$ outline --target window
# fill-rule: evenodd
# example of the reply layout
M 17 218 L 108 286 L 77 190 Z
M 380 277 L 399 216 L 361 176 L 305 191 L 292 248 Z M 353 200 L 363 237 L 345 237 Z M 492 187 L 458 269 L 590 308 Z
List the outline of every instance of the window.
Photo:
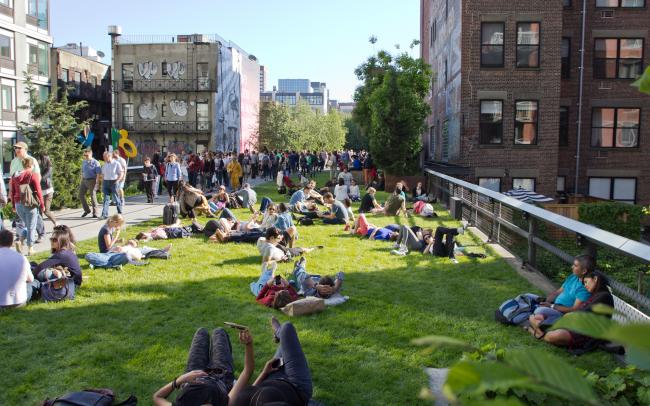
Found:
M 559 129 L 559 146 L 568 146 L 569 136 L 569 108 L 565 106 L 560 106 Z
M 572 6 L 572 1 L 570 0 L 563 0 L 563 8 L 568 9 L 566 8 L 571 8 Z
M 47 101 L 49 97 L 49 88 L 48 86 L 38 85 L 37 88 L 38 96 L 40 101 L 43 102 Z
M 640 117 L 640 109 L 636 108 L 594 108 L 592 114 L 592 140 L 591 145 L 594 147 L 613 148 L 629 148 L 638 146 L 638 141 Z
M 515 104 L 515 144 L 520 144 L 527 145 L 536 144 L 538 108 L 538 101 L 517 101 Z
M 2 111 L 15 112 L 14 105 L 14 97 L 15 87 L 4 84 L 0 85 L 0 96 L 2 107 Z
M 566 187 L 566 177 L 564 176 L 558 176 L 556 180 L 556 191 L 559 192 L 564 192 Z
M 535 192 L 535 178 L 513 178 L 513 189 L 522 189 Z
M 593 177 L 589 179 L 589 195 L 595 197 L 604 199 L 613 200 L 634 204 L 636 200 L 636 178 L 619 178 Z
M 504 63 L 504 23 L 499 22 L 495 23 L 492 22 L 488 23 L 481 23 L 481 66 L 486 67 L 503 67 Z
M 79 83 L 81 83 L 81 73 L 79 72 L 74 72 L 74 82 Z
M 10 0 L 0 0 L 0 5 L 5 5 L 3 6 L 10 7 L 11 9 L 12 5 L 12 1 Z
M 167 107 L 166 103 L 161 103 L 161 117 L 166 117 Z
M 435 156 L 435 126 L 431 126 L 429 129 L 429 156 L 432 160 Z
M 615 39 L 596 39 L 594 45 L 594 77 L 610 79 L 618 78 L 623 79 L 637 79 L 642 73 L 643 39 Z
M 36 44 L 31 43 L 28 45 L 29 49 L 29 57 L 30 73 L 34 74 L 38 74 L 40 76 L 49 76 L 49 48 L 46 43 L 39 42 Z
M 479 186 L 496 192 L 500 192 L 501 190 L 501 179 L 499 178 L 479 178 L 478 181 Z
M 0 35 L 0 58 L 8 59 L 13 60 L 11 47 L 12 43 L 12 38 L 9 37 L 4 35 Z
M 64 83 L 67 83 L 69 80 L 69 74 L 68 69 L 64 68 L 62 68 L 61 79 Z
M 641 8 L 645 7 L 645 0 L 596 0 L 596 7 L 599 8 Z
M 48 0 L 28 0 L 27 5 L 27 15 L 37 20 L 37 24 L 39 28 L 46 29 L 48 28 L 48 10 L 47 8 L 48 4 Z
M 517 28 L 516 66 L 519 68 L 536 68 L 540 66 L 540 23 L 534 22 L 528 22 L 526 23 L 518 23 Z
M 448 62 L 446 59 L 444 62 L 444 84 L 446 85 L 448 82 Z
M 164 60 L 161 64 L 162 76 L 167 76 L 168 72 L 168 63 L 165 61 Z
M 435 42 L 436 38 L 436 22 L 434 19 L 431 23 L 430 28 L 430 47 L 433 47 L 433 43 Z
M 480 100 L 480 144 L 502 144 L 503 126 L 503 117 L 502 112 L 503 102 L 499 100 Z
M 125 63 L 123 64 L 122 65 L 122 74 L 123 88 L 128 90 L 133 88 L 134 68 L 133 64 L 131 63 Z
M 209 107 L 207 102 L 196 102 L 196 112 L 197 130 L 209 130 Z
M 13 152 L 13 146 L 16 142 L 17 135 L 16 132 L 6 131 L 2 131 L 2 167 L 4 175 L 10 173 L 10 164 L 14 157 Z
M 571 42 L 571 38 L 562 38 L 561 49 L 561 78 L 570 78 L 570 71 L 571 69 L 570 64 Z
M 131 103 L 124 103 L 126 104 L 122 104 L 122 118 L 124 123 L 133 123 L 134 119 L 134 111 L 133 104 Z

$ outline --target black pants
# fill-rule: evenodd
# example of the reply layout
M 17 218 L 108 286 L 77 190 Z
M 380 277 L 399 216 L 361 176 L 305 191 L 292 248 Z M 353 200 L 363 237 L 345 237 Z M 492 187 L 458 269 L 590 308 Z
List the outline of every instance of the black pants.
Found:
M 200 328 L 195 332 L 190 349 L 185 372 L 209 369 L 216 370 L 210 373 L 222 376 L 222 380 L 226 385 L 228 390 L 232 389 L 234 377 L 234 370 L 231 343 L 227 334 L 223 328 L 218 328 L 213 330 L 211 338 L 205 328 Z
M 154 198 L 153 187 L 153 181 L 145 181 L 144 183 L 146 195 L 147 195 L 147 200 L 148 202 L 152 202 Z
M 168 192 L 169 196 L 175 198 L 176 194 L 177 194 L 178 190 L 179 181 L 168 181 L 170 180 L 166 181 L 166 185 Z
M 282 325 L 278 334 L 280 341 L 279 346 L 275 354 L 275 358 L 283 358 L 284 365 L 280 370 L 273 372 L 266 378 L 268 380 L 279 379 L 288 381 L 295 387 L 306 404 L 311 397 L 313 392 L 313 386 L 310 372 L 308 364 L 297 335 L 295 328 L 292 323 L 287 322 Z
M 440 226 L 441 227 L 437 227 L 434 236 L 434 240 L 433 251 L 434 255 L 442 257 L 447 256 L 450 258 L 454 258 L 454 252 L 455 244 L 454 237 L 459 234 L 458 229 L 454 228 L 448 228 Z
M 228 237 L 228 242 L 236 242 L 255 243 L 260 237 L 264 236 L 264 232 L 260 230 L 252 230 L 245 232 L 241 233 L 235 232 Z

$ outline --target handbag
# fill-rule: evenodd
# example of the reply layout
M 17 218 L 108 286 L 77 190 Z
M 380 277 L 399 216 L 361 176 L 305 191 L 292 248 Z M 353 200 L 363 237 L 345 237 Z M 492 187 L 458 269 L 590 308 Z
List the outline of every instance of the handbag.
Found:
M 39 206 L 38 199 L 34 196 L 34 192 L 31 187 L 32 176 L 30 175 L 29 182 L 19 185 L 20 199 L 20 204 L 27 208 L 33 209 Z
M 44 302 L 55 302 L 67 299 L 74 299 L 75 295 L 75 286 L 74 281 L 68 269 L 60 266 L 50 269 L 51 273 L 56 278 L 41 282 L 40 288 L 40 295 Z

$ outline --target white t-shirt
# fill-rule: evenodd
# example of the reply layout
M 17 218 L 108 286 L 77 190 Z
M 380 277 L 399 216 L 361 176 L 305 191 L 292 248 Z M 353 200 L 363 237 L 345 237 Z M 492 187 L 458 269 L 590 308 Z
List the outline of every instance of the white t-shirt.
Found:
M 345 185 L 349 186 L 350 185 L 353 178 L 353 175 L 349 172 L 342 172 L 338 175 L 338 179 L 343 179 L 345 184 Z
M 360 190 L 358 185 L 353 185 L 349 186 L 349 191 L 348 193 L 350 197 L 360 197 Z
M 27 288 L 26 283 L 31 274 L 30 264 L 24 256 L 11 249 L 3 246 L 0 250 L 0 306 L 10 306 L 23 304 L 27 302 Z
M 334 191 L 335 199 L 339 201 L 343 201 L 345 199 L 349 197 L 348 194 L 348 188 L 346 185 L 340 186 L 342 185 L 336 185 Z
M 281 261 L 284 256 L 284 252 L 278 248 L 274 245 L 266 241 L 265 237 L 260 237 L 257 242 L 257 247 L 259 251 L 263 258 L 268 258 L 269 261 Z

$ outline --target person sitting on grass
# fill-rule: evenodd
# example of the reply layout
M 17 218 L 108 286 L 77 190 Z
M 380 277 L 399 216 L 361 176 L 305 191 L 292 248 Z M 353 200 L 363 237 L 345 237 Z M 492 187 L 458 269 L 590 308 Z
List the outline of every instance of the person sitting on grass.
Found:
M 317 204 L 308 200 L 310 195 L 313 190 L 308 184 L 304 188 L 297 191 L 291 196 L 288 207 L 295 213 L 301 214 L 313 219 L 319 217 L 317 212 L 318 208 Z
M 120 241 L 119 234 L 120 236 L 121 229 L 124 224 L 124 219 L 121 214 L 114 214 L 108 218 L 105 224 L 100 228 L 98 236 L 98 247 L 100 253 L 107 253 L 115 245 Z
M 314 181 L 313 179 L 308 181 L 307 185 L 310 187 L 310 191 L 308 197 L 307 195 L 307 200 L 310 201 L 314 202 L 321 205 L 324 205 L 323 196 L 323 190 L 319 193 L 316 188 L 317 188 L 317 184 L 315 180 Z
M 181 215 L 186 216 L 192 219 L 196 218 L 195 211 L 208 217 L 212 217 L 213 216 L 207 199 L 201 190 L 192 186 L 184 181 L 180 181 L 180 184 L 177 196 L 177 200 L 180 206 Z
M 335 186 L 334 191 L 335 200 L 342 201 L 346 199 L 349 198 L 348 191 L 348 187 L 349 186 L 345 185 L 343 178 L 339 178 L 338 180 L 338 184 Z
M 280 309 L 284 307 L 288 304 L 298 299 L 299 297 L 294 287 L 290 285 L 288 281 L 277 274 L 274 278 L 269 279 L 257 296 L 256 301 L 262 305 L 276 309 Z
M 69 227 L 65 225 L 56 225 L 50 236 L 51 254 L 49 258 L 38 264 L 33 263 L 32 270 L 33 274 L 38 280 L 42 280 L 41 273 L 48 268 L 53 268 L 57 266 L 61 266 L 67 268 L 72 276 L 76 287 L 81 286 L 83 280 L 81 267 L 77 256 L 75 252 L 75 239 Z
M 327 299 L 340 291 L 343 285 L 344 276 L 344 272 L 337 272 L 335 279 L 330 276 L 310 275 L 306 270 L 306 257 L 301 257 L 295 264 L 293 272 L 293 277 L 296 281 L 297 285 L 300 289 L 298 293 L 306 297 L 311 296 Z
M 135 238 L 140 241 L 145 241 L 169 239 L 186 238 L 190 237 L 194 234 L 198 234 L 203 232 L 203 227 L 193 218 L 191 226 L 183 226 L 180 220 L 171 225 L 161 225 L 153 228 L 149 231 L 138 233 Z
M 292 248 L 294 239 L 298 236 L 297 228 L 294 224 L 292 215 L 289 210 L 289 207 L 285 203 L 281 203 L 277 206 L 278 208 L 278 214 L 276 222 L 274 225 L 281 233 L 285 234 L 286 239 L 285 240 L 287 246 Z
M 248 208 L 252 213 L 256 213 L 253 207 L 257 201 L 257 195 L 255 191 L 251 187 L 249 183 L 244 183 L 240 190 L 233 193 L 236 197 L 236 198 L 240 199 L 243 208 Z
M 531 317 L 535 317 L 539 324 L 546 325 L 551 325 L 558 319 L 567 313 L 581 309 L 582 304 L 590 298 L 591 294 L 585 287 L 583 281 L 584 276 L 595 271 L 595 260 L 590 255 L 581 255 L 574 258 L 571 275 L 567 277 L 561 287 L 547 296 L 546 300 L 539 304 Z
M 185 373 L 175 378 L 156 392 L 153 396 L 153 405 L 158 406 L 195 406 L 199 405 L 228 406 L 247 385 L 254 371 L 254 359 L 253 338 L 249 330 L 239 331 L 239 342 L 245 346 L 244 367 L 235 384 L 234 377 L 234 367 L 231 343 L 228 335 L 223 328 L 218 328 L 213 331 L 211 337 L 205 328 L 200 328 L 195 332 L 190 348 Z M 173 403 L 166 399 L 176 390 L 179 390 Z
M 342 202 L 347 211 L 348 215 L 348 221 L 352 223 L 354 223 L 356 219 L 355 218 L 352 207 L 352 200 L 349 198 L 345 198 Z M 348 230 L 347 229 L 350 224 L 346 224 L 346 231 Z
M 238 391 L 236 395 L 232 394 L 230 406 L 269 405 L 303 406 L 308 404 L 312 396 L 313 386 L 309 367 L 295 328 L 289 321 L 281 325 L 276 318 L 272 316 L 271 323 L 274 334 L 274 339 L 279 345 L 273 358 L 266 363 L 262 371 L 253 384 Z
M 352 180 L 348 190 L 348 195 L 351 200 L 355 202 L 357 202 L 361 200 L 359 187 L 357 183 L 353 178 Z
M 220 185 L 218 191 L 210 199 L 208 203 L 212 214 L 214 214 L 227 207 L 229 202 L 229 196 L 224 185 Z
M 402 191 L 402 187 L 399 182 L 396 186 L 394 191 L 385 203 L 383 212 L 382 214 L 389 216 L 398 216 L 402 214 L 406 217 L 408 217 L 405 204 L 406 200 L 404 196 L 404 192 Z
M 540 325 L 546 320 L 542 314 L 531 315 L 529 319 L 530 323 L 528 330 L 535 338 L 540 339 L 557 346 L 567 347 L 572 350 L 588 351 L 594 348 L 603 341 L 566 329 L 558 329 L 545 332 Z M 609 288 L 608 281 L 605 275 L 597 271 L 593 271 L 585 274 L 582 278 L 585 288 L 591 295 L 588 299 L 579 305 L 576 311 L 581 311 L 592 312 L 595 305 L 600 304 L 614 308 L 614 300 Z M 610 314 L 605 317 L 611 317 Z
M 375 214 L 379 213 L 383 213 L 384 208 L 378 203 L 375 197 L 376 191 L 375 187 L 369 187 L 366 191 L 366 193 L 361 200 L 361 203 L 359 209 L 359 213 L 371 213 Z
M 415 201 L 422 201 L 426 202 L 429 200 L 428 198 L 426 189 L 424 187 L 422 182 L 417 182 L 417 183 L 416 187 L 412 190 L 412 200 Z
M 9 230 L 3 228 L 0 232 L 0 310 L 23 306 L 32 298 L 34 277 L 30 269 L 30 265 L 27 259 L 22 255 L 11 248 L 14 242 L 14 234 Z
M 318 217 L 322 219 L 324 224 L 332 225 L 333 224 L 339 224 L 344 225 L 349 221 L 348 211 L 343 204 L 339 201 L 334 199 L 333 195 L 328 192 L 323 195 L 323 197 L 325 204 L 330 206 L 329 212 L 325 213 L 319 213 Z

